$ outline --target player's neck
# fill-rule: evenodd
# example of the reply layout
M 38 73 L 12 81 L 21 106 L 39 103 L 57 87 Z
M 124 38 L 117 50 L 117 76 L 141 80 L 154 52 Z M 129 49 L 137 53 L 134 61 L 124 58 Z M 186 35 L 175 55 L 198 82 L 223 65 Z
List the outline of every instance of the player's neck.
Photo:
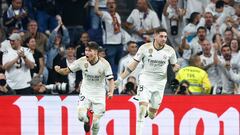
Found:
M 96 64 L 99 60 L 99 57 L 98 56 L 94 58 L 94 59 L 88 62 L 92 65 Z
M 154 40 L 154 44 L 153 44 L 155 49 L 158 50 L 162 50 L 160 49 L 164 48 L 165 44 L 159 44 L 155 41 Z

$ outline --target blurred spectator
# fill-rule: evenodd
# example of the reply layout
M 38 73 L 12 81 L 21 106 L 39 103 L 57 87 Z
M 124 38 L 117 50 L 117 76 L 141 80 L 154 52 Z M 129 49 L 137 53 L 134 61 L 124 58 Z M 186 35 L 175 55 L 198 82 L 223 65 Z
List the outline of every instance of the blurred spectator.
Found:
M 127 81 L 125 85 L 124 84 L 124 88 L 122 92 L 121 90 L 121 94 L 125 94 L 133 96 L 137 94 L 137 82 L 135 77 L 133 76 L 129 76 L 127 79 Z
M 235 65 L 239 64 L 240 58 L 240 54 L 239 49 L 240 51 L 240 46 L 239 41 L 235 38 L 233 38 L 230 43 L 231 53 L 232 58 L 233 56 L 233 60 L 232 64 Z
M 20 34 L 14 33 L 9 37 L 11 45 L 13 49 L 14 50 L 9 51 L 3 55 L 3 67 L 5 70 L 6 77 L 7 79 L 7 83 L 16 93 L 17 94 L 24 94 L 29 95 L 27 94 L 32 94 L 32 92 L 28 83 L 31 79 L 30 69 L 32 69 L 34 68 L 34 64 L 35 62 L 32 54 L 29 49 L 21 46 L 22 45 L 21 36 L 19 35 Z
M 60 94 L 67 94 L 68 92 L 68 85 L 65 83 L 50 84 L 48 85 L 43 84 L 41 78 L 37 77 L 39 76 L 34 76 L 32 80 L 28 82 L 31 86 L 31 90 L 32 90 L 34 94 L 55 94 L 53 95 Z
M 35 20 L 31 20 L 28 24 L 28 29 L 26 33 L 24 35 L 23 40 L 24 42 L 27 38 L 32 37 L 34 37 L 36 41 L 36 46 L 37 50 L 41 52 L 44 55 L 46 51 L 47 48 L 46 47 L 48 38 L 42 33 L 37 31 L 38 29 L 38 25 L 36 21 Z
M 225 42 L 222 44 L 226 45 L 230 45 L 230 43 L 234 36 L 232 30 L 230 29 L 226 29 L 224 33 L 223 39 L 225 39 L 223 41 Z
M 126 28 L 131 32 L 132 36 L 132 39 L 130 40 L 134 41 L 140 46 L 146 42 L 150 41 L 153 37 L 152 38 L 154 30 L 154 29 L 160 26 L 160 23 L 157 15 L 156 12 L 150 9 L 149 10 L 148 4 L 146 0 L 138 0 L 137 3 L 137 8 L 133 10 L 128 18 L 127 17 Z
M 106 56 L 106 49 L 101 46 L 99 46 L 98 53 L 99 56 L 105 58 Z
M 43 76 L 43 71 L 45 66 L 44 57 L 42 53 L 36 49 L 36 41 L 34 37 L 30 37 L 25 41 L 26 47 L 27 45 L 33 55 L 35 62 L 34 68 L 32 69 L 31 70 L 31 74 L 32 78 L 34 76 L 39 76 L 41 79 Z
M 104 46 L 106 49 L 107 56 L 106 58 L 110 64 L 111 65 L 114 77 L 118 76 L 117 75 L 118 65 L 119 61 L 122 56 L 123 52 L 123 47 L 121 39 L 122 38 L 121 29 L 121 19 L 119 15 L 116 11 L 116 4 L 115 0 L 107 0 L 107 5 L 108 11 L 100 11 L 99 8 L 99 0 L 96 0 L 95 7 L 95 11 L 98 16 L 100 16 L 103 22 L 103 42 Z
M 187 80 L 190 84 L 189 90 L 193 95 L 200 94 L 209 94 L 211 90 L 211 84 L 209 80 L 207 72 L 200 68 L 201 66 L 201 60 L 199 56 L 198 55 L 194 55 L 193 57 L 192 55 L 189 61 L 189 66 L 182 68 L 179 70 L 176 76 L 176 79 L 180 82 L 183 80 Z
M 101 22 L 101 18 L 97 15 L 96 14 L 94 10 L 95 2 L 97 0 L 89 0 L 88 3 L 89 9 L 90 25 L 90 29 L 99 29 L 100 27 Z M 99 0 L 99 10 L 102 11 L 107 11 L 107 9 L 106 0 Z
M 40 77 L 36 76 L 34 77 L 33 77 L 31 81 L 27 82 L 30 84 L 31 88 L 31 89 L 33 92 L 33 94 L 51 94 L 51 91 L 50 90 L 46 90 L 48 89 L 44 86 L 47 86 L 43 84 Z
M 63 83 L 63 82 L 68 84 L 69 88 L 69 93 L 71 93 L 75 91 L 79 93 L 80 88 L 79 85 L 79 84 L 82 79 L 82 77 L 78 76 L 77 77 L 77 73 L 70 73 L 66 76 L 60 75 L 61 74 L 56 74 L 55 79 L 55 84 L 56 82 L 59 83 Z M 58 65 L 65 68 L 70 66 L 76 59 L 75 54 L 75 47 L 71 45 L 69 45 L 68 47 L 67 45 L 66 52 L 66 57 L 65 57 L 60 60 L 60 63 L 54 63 L 54 65 Z
M 220 79 L 222 82 L 222 91 L 220 91 L 220 93 L 225 94 L 233 94 L 234 92 L 235 86 L 233 81 L 231 80 L 230 79 L 228 75 L 227 77 L 227 71 L 229 67 L 230 65 L 231 67 L 233 60 L 234 62 L 236 58 L 232 57 L 231 53 L 231 49 L 229 45 L 223 45 L 221 48 L 221 56 L 216 55 L 216 52 L 214 58 L 215 56 L 217 67 L 218 65 L 220 70 L 219 73 L 221 78 Z M 240 67 L 239 64 L 234 66 L 236 67 L 235 71 L 239 72 L 240 71 Z M 218 49 L 216 48 L 215 48 L 216 50 Z
M 28 15 L 25 9 L 23 9 L 22 0 L 12 0 L 12 2 L 8 9 L 3 13 L 3 22 L 4 26 L 6 26 L 8 28 L 12 27 L 16 27 L 20 29 L 21 30 L 26 30 L 27 28 L 27 24 L 29 20 Z
M 33 6 L 35 9 L 35 17 L 37 21 L 39 28 L 39 32 L 45 33 L 47 30 L 52 31 L 58 24 L 55 16 L 60 13 L 58 5 L 56 4 L 56 0 L 35 0 L 35 2 L 33 2 Z
M 11 51 L 12 48 L 10 42 L 10 41 L 7 37 L 2 43 L 1 41 L 0 51 L 4 53 L 5 52 L 6 52 L 10 49 Z M 19 29 L 15 27 L 12 27 L 8 29 L 8 37 L 13 33 L 18 33 L 19 31 Z
M 164 7 L 163 11 L 163 15 L 162 22 L 163 26 L 168 30 L 169 36 L 168 36 L 170 40 L 174 47 L 178 47 L 179 46 L 183 25 L 183 16 L 185 15 L 186 11 L 186 10 L 180 7 L 178 3 L 179 0 L 168 0 Z
M 68 30 L 67 29 L 64 25 L 60 16 L 57 16 L 58 20 L 58 26 L 54 29 L 49 37 L 47 47 L 47 56 L 46 60 L 47 64 L 46 65 L 48 69 L 48 84 L 51 84 L 55 83 L 52 73 L 54 72 L 53 67 L 53 62 L 57 55 L 60 54 L 61 57 L 57 57 L 60 58 L 60 59 L 56 61 L 59 61 L 64 55 L 65 47 L 70 43 L 70 39 Z M 60 29 L 62 29 L 63 34 L 60 34 Z
M 183 37 L 186 37 L 187 41 L 188 42 L 190 43 L 195 36 L 196 36 L 198 27 L 203 26 L 204 26 L 204 22 L 203 21 L 205 20 L 201 19 L 201 14 L 198 12 L 193 12 L 190 16 L 188 23 L 183 29 L 182 34 Z
M 137 52 L 138 48 L 137 44 L 135 43 L 137 42 L 131 41 L 129 43 L 128 41 L 127 48 L 128 54 L 120 59 L 118 71 L 118 77 L 121 73 L 125 72 L 124 71 L 127 67 L 129 63 L 129 62 L 133 60 L 133 58 Z M 129 76 L 132 76 L 136 78 L 137 81 L 138 79 L 138 77 L 142 68 L 142 63 L 140 63 L 137 67 Z M 123 79 L 125 80 L 122 80 L 121 84 L 119 84 L 118 90 L 120 94 L 124 88 L 125 84 L 127 83 L 127 79 Z
M 83 32 L 81 35 L 80 40 L 76 48 L 77 48 L 76 55 L 76 57 L 77 59 L 83 56 L 85 56 L 85 47 L 88 43 L 90 41 L 89 36 L 90 35 L 86 32 Z
M 202 52 L 202 44 L 203 42 L 206 38 L 206 28 L 202 26 L 200 26 L 197 30 L 197 37 L 196 37 L 189 43 L 186 42 L 186 37 L 183 38 L 183 41 L 180 47 L 180 48 L 184 49 L 183 53 L 184 63 L 182 63 L 182 67 L 186 66 L 187 65 L 188 65 L 189 60 L 191 56 L 198 54 L 201 54 Z
M 12 90 L 8 84 L 7 85 L 6 79 L 6 75 L 5 77 L 4 73 L 0 73 L 0 95 L 15 95 L 14 91 L 12 91 Z
M 210 12 L 205 12 L 204 14 L 205 24 L 206 25 L 204 25 L 207 31 L 206 31 L 207 33 L 206 38 L 209 40 L 207 41 L 211 41 L 213 37 L 214 34 L 218 32 L 219 34 L 218 27 L 219 27 L 214 21 L 213 14 Z
M 184 3 L 186 7 L 185 8 L 187 12 L 186 15 L 187 20 L 189 18 L 191 18 L 191 14 L 195 12 L 197 12 L 201 14 L 204 13 L 204 10 L 206 6 L 207 4 L 208 6 L 209 0 L 184 0 L 185 3 Z
M 164 6 L 167 0 L 149 0 L 150 3 L 153 9 L 157 14 L 159 19 L 160 19 L 161 22 L 162 18 L 162 15 Z
M 215 64 L 214 53 L 214 51 L 213 51 L 211 43 L 207 40 L 205 39 L 202 43 L 202 47 L 203 53 L 204 54 L 200 55 L 201 60 L 201 64 L 202 64 L 204 70 L 207 71 L 209 78 L 210 81 L 212 86 L 212 90 L 215 92 L 220 86 L 221 88 L 221 80 L 218 78 L 220 78 L 219 69 Z M 211 94 L 215 94 L 217 93 L 213 93 Z

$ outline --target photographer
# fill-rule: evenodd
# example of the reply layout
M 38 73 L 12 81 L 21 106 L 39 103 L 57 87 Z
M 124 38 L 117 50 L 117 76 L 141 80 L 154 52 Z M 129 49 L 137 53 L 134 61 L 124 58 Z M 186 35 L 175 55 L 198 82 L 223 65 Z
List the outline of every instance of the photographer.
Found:
M 175 95 L 190 95 L 193 94 L 189 91 L 188 87 L 189 89 L 190 83 L 186 80 L 182 80 L 178 87 L 177 88 L 175 92 Z
M 176 78 L 179 82 L 183 82 L 181 81 L 185 80 L 189 81 L 190 85 L 189 87 L 189 91 L 194 95 L 205 94 L 210 94 L 211 90 L 211 84 L 209 80 L 207 72 L 202 69 L 201 68 L 201 61 L 200 56 L 196 55 L 190 57 L 189 64 L 190 66 L 185 67 L 180 69 L 177 74 L 176 77 Z
M 137 89 L 136 78 L 133 76 L 129 76 L 127 79 L 127 84 L 126 82 L 124 90 L 120 93 L 123 94 L 132 95 L 136 95 L 137 93 Z
M 0 95 L 15 95 L 14 91 L 12 91 L 12 90 L 9 86 L 6 81 L 6 78 L 4 74 L 2 73 L 0 73 Z
M 34 94 L 64 94 L 68 93 L 68 85 L 65 83 L 60 83 L 47 85 L 43 84 L 41 78 L 37 76 L 36 77 L 32 77 L 34 78 L 29 82 L 28 82 L 31 86 L 31 88 Z

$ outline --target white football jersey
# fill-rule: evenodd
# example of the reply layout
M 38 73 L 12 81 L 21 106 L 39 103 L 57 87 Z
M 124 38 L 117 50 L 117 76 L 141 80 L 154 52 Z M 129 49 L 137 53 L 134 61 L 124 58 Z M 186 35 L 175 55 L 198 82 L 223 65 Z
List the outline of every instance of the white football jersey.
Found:
M 10 69 L 5 71 L 6 79 L 7 77 L 7 82 L 12 89 L 21 89 L 25 88 L 30 87 L 30 84 L 27 82 L 30 82 L 32 78 L 31 77 L 30 70 L 26 65 L 23 59 L 24 58 L 19 58 L 17 62 L 17 63 L 14 64 Z M 4 53 L 3 56 L 3 65 L 13 60 L 18 57 L 17 51 L 12 49 L 10 49 Z M 26 56 L 30 61 L 35 63 L 35 61 L 31 52 L 30 53 L 30 49 L 23 47 L 21 47 L 21 50 L 23 50 Z
M 106 93 L 105 86 L 106 84 L 105 79 L 113 79 L 113 75 L 111 67 L 108 61 L 107 61 L 103 58 L 100 57 L 98 62 L 93 65 L 88 62 L 86 56 L 84 56 L 75 61 L 75 62 L 68 67 L 72 72 L 76 72 L 77 71 L 82 70 L 82 74 L 83 78 L 81 88 L 81 94 L 86 96 L 90 96 L 87 98 L 95 98 L 93 99 L 100 98 L 105 98 Z
M 140 80 L 139 81 L 146 84 L 152 84 L 153 81 L 155 84 L 159 84 L 160 81 L 167 78 L 167 68 L 170 61 L 170 64 L 176 64 L 177 62 L 176 54 L 174 49 L 170 46 L 165 44 L 165 45 L 162 49 L 158 50 L 153 46 L 153 42 L 152 42 L 144 44 L 140 47 L 137 53 L 134 57 L 135 60 L 138 61 L 142 61 L 143 63 L 143 68 L 140 77 L 139 76 Z

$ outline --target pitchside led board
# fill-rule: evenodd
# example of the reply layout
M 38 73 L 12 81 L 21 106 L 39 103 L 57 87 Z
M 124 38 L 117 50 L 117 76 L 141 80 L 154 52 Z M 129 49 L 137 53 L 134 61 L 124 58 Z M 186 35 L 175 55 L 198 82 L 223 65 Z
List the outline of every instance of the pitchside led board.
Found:
M 240 119 L 239 115 L 240 109 L 240 96 L 165 96 L 163 102 L 155 119 L 152 120 L 148 118 L 145 121 L 145 125 L 143 131 L 143 135 L 240 135 Z M 79 122 L 77 118 L 76 108 L 78 99 L 78 96 L 0 96 L 0 135 L 85 135 L 83 127 L 83 123 Z M 131 97 L 125 96 L 115 96 L 112 100 L 107 100 L 107 110 L 100 122 L 100 128 L 99 135 L 136 135 L 136 123 L 138 106 L 138 102 Z

